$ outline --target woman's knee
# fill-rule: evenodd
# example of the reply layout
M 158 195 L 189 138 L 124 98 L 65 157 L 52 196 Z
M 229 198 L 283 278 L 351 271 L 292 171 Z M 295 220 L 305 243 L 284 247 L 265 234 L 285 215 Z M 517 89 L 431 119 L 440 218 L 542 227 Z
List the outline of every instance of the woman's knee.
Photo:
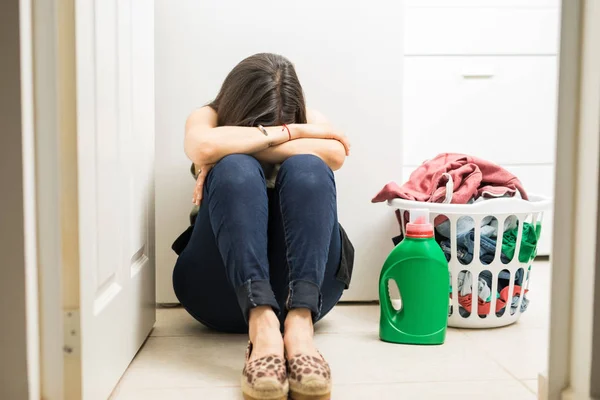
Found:
M 264 173 L 260 164 L 255 158 L 249 155 L 241 154 L 233 154 L 227 156 L 220 160 L 210 172 L 208 180 L 208 185 L 217 185 L 222 189 L 229 189 L 237 192 L 249 186 L 257 186 L 262 187 L 265 183 Z
M 312 190 L 316 188 L 321 188 L 334 187 L 335 184 L 333 172 L 322 159 L 314 155 L 305 154 L 303 155 L 298 155 L 288 158 L 281 166 L 279 173 L 279 177 L 281 181 L 286 180 L 286 184 L 292 184 L 299 189 L 306 190 Z

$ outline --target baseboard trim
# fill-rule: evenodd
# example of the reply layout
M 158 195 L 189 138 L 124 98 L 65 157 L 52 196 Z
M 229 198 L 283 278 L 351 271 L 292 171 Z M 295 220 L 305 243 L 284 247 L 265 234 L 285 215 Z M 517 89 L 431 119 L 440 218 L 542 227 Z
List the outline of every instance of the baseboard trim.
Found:
M 600 400 L 600 399 L 596 398 L 597 397 L 592 397 L 588 394 L 575 393 L 571 388 L 568 388 L 563 391 L 561 395 L 561 400 Z
M 538 374 L 538 400 L 548 400 L 549 397 L 548 392 L 548 386 L 547 371 Z

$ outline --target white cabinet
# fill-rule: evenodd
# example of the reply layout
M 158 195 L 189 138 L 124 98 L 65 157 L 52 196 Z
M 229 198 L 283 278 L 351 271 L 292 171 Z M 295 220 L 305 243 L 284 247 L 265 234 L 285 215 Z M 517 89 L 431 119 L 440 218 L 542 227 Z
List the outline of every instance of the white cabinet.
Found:
M 451 0 L 442 2 L 434 0 L 418 1 L 407 0 L 405 11 L 404 67 L 403 80 L 403 180 L 408 179 L 409 173 L 424 161 L 444 152 L 457 152 L 469 154 L 501 164 L 520 178 L 528 192 L 551 196 L 553 192 L 553 174 L 555 144 L 558 33 L 559 29 L 559 10 L 555 0 L 526 0 L 515 2 Z M 552 215 L 546 215 L 538 254 L 549 255 L 552 226 Z
M 558 43 L 558 10 L 554 8 L 545 9 L 445 7 L 408 7 L 406 17 L 406 33 L 404 41 L 405 55 L 511 55 L 556 54 Z
M 503 164 L 552 164 L 554 156 L 554 143 L 550 135 L 554 130 L 556 57 L 465 57 L 434 57 L 406 57 L 404 66 L 405 76 L 403 92 L 404 115 L 403 122 L 404 144 L 403 152 L 405 165 L 418 165 L 440 152 L 457 152 L 471 154 Z

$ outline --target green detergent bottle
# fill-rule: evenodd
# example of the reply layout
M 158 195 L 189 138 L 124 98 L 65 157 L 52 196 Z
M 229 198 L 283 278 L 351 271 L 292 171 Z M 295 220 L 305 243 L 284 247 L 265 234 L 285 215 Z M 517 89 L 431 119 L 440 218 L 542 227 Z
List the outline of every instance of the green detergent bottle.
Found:
M 379 291 L 381 312 L 380 321 L 380 340 L 394 343 L 428 345 L 440 344 L 444 343 L 447 328 L 449 299 L 448 291 L 449 283 L 448 263 L 443 252 L 434 239 L 433 227 L 429 220 L 429 210 L 412 210 L 404 240 L 395 247 L 385 262 L 380 276 Z M 395 281 L 399 289 L 402 305 L 400 311 L 394 308 L 391 301 L 388 286 L 390 280 Z

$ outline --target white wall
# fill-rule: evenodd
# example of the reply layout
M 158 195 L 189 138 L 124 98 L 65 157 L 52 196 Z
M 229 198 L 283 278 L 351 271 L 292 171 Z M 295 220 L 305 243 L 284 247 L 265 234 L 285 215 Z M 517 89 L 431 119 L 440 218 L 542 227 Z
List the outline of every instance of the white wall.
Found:
M 177 256 L 169 249 L 172 242 L 187 226 L 194 181 L 189 174 L 189 163 L 183 152 L 183 130 L 186 117 L 194 108 L 202 106 L 214 98 L 222 81 L 231 68 L 244 57 L 259 52 L 275 52 L 285 55 L 293 61 L 305 90 L 309 107 L 319 109 L 337 125 L 345 130 L 353 143 L 353 154 L 337 176 L 340 219 L 356 247 L 356 262 L 352 285 L 344 300 L 373 300 L 377 298 L 377 282 L 380 268 L 392 247 L 391 238 L 398 230 L 392 211 L 384 205 L 372 205 L 369 201 L 386 182 L 401 178 L 401 148 L 402 2 L 379 0 L 360 2 L 307 0 L 300 2 L 283 2 L 272 0 L 242 1 L 156 0 L 156 162 L 157 302 L 177 302 L 171 288 L 171 272 Z

